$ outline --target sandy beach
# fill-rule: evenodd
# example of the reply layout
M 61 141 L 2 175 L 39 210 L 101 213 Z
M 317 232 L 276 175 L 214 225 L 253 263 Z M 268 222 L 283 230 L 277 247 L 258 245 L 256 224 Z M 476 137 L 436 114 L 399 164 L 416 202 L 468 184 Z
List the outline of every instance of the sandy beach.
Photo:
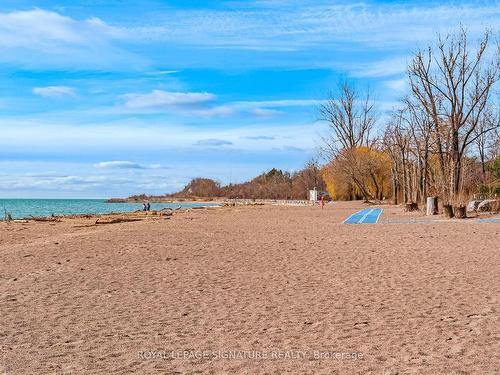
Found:
M 475 221 L 400 224 L 410 219 L 425 218 L 419 214 L 405 214 L 395 206 L 384 206 L 381 222 L 393 221 L 392 225 L 377 224 L 345 225 L 341 221 L 366 206 L 359 202 L 335 203 L 322 210 L 317 207 L 257 206 L 194 210 L 169 217 L 150 217 L 141 221 L 94 226 L 95 219 L 64 219 L 60 222 L 0 223 L 0 374 L 189 374 L 193 373 L 234 374 L 497 374 L 500 361 L 499 299 L 500 295 L 500 224 Z

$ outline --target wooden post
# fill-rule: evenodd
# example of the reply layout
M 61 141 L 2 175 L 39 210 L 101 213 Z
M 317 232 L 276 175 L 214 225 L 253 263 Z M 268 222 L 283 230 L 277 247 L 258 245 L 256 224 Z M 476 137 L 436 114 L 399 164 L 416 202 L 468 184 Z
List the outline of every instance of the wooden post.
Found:
M 426 215 L 436 215 L 438 212 L 438 197 L 427 197 L 427 206 Z

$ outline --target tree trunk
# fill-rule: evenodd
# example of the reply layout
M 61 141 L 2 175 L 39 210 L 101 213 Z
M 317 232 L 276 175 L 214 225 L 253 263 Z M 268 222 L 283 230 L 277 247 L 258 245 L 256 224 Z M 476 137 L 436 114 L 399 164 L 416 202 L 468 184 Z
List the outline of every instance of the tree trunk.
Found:
M 422 197 L 422 201 L 427 195 L 428 188 L 427 187 L 429 182 L 428 175 L 428 152 L 429 154 L 427 142 L 426 144 L 426 151 L 424 155 L 423 168 L 424 168 L 423 173 L 423 182 Z M 436 211 L 437 209 L 437 196 L 436 198 Z
M 427 206 L 426 215 L 436 215 L 438 212 L 438 197 L 427 197 Z
M 445 162 L 445 154 L 443 148 L 441 137 L 439 122 L 437 115 L 435 115 L 434 122 L 435 120 L 435 125 L 436 145 L 438 150 L 438 154 L 439 158 L 438 157 L 442 181 L 441 180 L 442 186 L 442 191 L 445 201 L 449 199 L 449 195 L 447 191 L 447 185 L 448 183 Z
M 418 209 L 418 204 L 414 202 L 413 202 L 405 205 L 405 211 L 410 212 L 419 210 Z
M 407 172 L 406 163 L 403 151 L 402 154 L 402 158 L 403 178 L 403 202 L 405 205 L 408 201 L 408 195 Z
M 454 132 L 452 139 L 453 139 L 452 144 L 452 174 L 450 190 L 451 194 L 451 200 L 456 199 L 460 192 L 460 183 L 462 167 L 461 163 L 462 161 L 462 156 L 459 151 L 459 147 L 458 132 Z
M 424 182 L 425 184 L 424 177 L 424 171 L 423 162 L 419 160 L 418 177 L 418 197 L 417 201 L 419 202 L 423 202 L 425 198 L 425 193 Z
M 460 218 L 465 218 L 467 217 L 466 212 L 466 207 L 464 206 L 457 206 L 459 207 L 454 207 L 454 211 L 455 217 Z
M 372 173 L 371 172 L 370 176 L 374 184 L 375 190 L 375 199 L 381 199 L 380 197 L 381 193 L 379 189 L 378 183 L 377 183 L 375 175 Z
M 393 167 L 392 172 L 392 177 L 393 195 L 393 201 L 394 205 L 397 205 L 398 203 L 398 198 L 399 190 L 398 186 L 397 173 L 395 169 Z
M 486 170 L 485 155 L 484 150 L 480 149 L 480 155 L 482 170 L 482 175 L 484 181 L 486 177 Z
M 453 208 L 450 204 L 446 204 L 442 206 L 444 211 L 445 217 L 449 218 L 453 218 L 454 216 Z

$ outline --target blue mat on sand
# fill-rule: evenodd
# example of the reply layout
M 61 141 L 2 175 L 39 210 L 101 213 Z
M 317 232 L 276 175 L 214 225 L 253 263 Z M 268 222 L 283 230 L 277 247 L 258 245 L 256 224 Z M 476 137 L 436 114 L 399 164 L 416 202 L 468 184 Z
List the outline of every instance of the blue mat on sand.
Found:
M 380 216 L 383 210 L 379 208 L 368 208 L 357 212 L 352 215 L 343 222 L 345 224 L 372 224 L 377 223 Z

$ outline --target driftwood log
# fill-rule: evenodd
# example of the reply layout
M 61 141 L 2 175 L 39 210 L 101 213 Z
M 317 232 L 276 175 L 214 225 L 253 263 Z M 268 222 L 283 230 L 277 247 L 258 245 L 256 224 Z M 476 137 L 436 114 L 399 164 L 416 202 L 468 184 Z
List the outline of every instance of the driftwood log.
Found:
M 61 221 L 60 218 L 52 216 L 48 217 L 41 217 L 31 216 L 30 214 L 30 220 L 44 222 L 59 222 Z
M 116 218 L 101 220 L 101 218 L 98 218 L 95 223 L 96 225 L 113 224 L 125 222 L 130 222 L 141 221 L 141 219 L 137 218 Z

